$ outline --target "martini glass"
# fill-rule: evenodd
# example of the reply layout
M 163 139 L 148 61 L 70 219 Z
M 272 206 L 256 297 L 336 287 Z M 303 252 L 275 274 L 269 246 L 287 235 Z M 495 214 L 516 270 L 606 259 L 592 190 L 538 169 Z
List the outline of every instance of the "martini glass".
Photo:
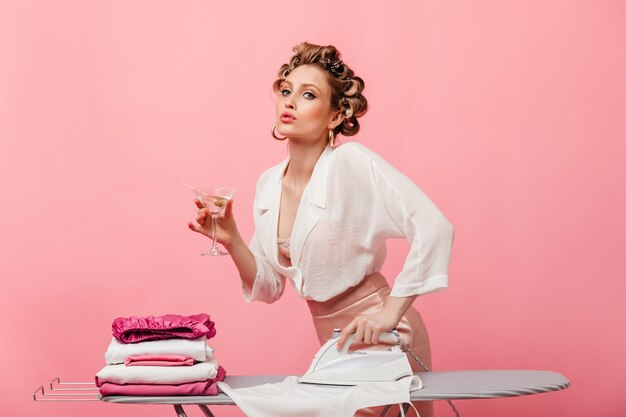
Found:
M 216 237 L 217 225 L 217 216 L 224 211 L 224 209 L 236 190 L 235 188 L 226 188 L 222 187 L 214 188 L 203 188 L 192 186 L 181 181 L 179 182 L 191 189 L 197 197 L 208 210 L 211 215 L 212 225 L 212 235 L 213 243 L 211 249 L 207 252 L 200 254 L 206 256 L 215 256 L 228 255 L 229 253 L 218 248 Z

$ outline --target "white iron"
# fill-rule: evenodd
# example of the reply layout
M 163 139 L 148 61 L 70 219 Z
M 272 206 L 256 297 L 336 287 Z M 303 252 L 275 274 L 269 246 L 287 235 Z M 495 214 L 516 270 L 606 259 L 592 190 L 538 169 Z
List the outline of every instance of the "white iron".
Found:
M 399 345 L 399 336 L 396 330 L 381 334 L 379 341 L 394 344 L 390 349 L 376 349 L 370 348 L 358 349 L 350 351 L 349 349 L 354 340 L 354 334 L 348 336 L 340 351 L 336 347 L 340 334 L 340 329 L 334 329 L 331 339 L 326 342 L 316 354 L 308 371 L 298 379 L 300 383 L 347 386 L 352 386 L 363 383 L 395 381 L 407 376 L 412 376 L 413 372 L 406 356 L 402 351 Z

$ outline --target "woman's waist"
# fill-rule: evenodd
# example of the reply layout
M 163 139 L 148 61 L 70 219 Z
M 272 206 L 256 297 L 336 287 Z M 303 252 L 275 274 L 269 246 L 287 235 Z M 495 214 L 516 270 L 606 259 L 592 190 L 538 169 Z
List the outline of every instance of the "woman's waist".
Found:
M 324 301 L 307 300 L 308 306 L 313 316 L 318 316 L 330 314 L 352 304 L 381 289 L 389 286 L 388 282 L 380 272 L 375 272 L 366 276 L 356 285 L 349 288 L 340 294 Z

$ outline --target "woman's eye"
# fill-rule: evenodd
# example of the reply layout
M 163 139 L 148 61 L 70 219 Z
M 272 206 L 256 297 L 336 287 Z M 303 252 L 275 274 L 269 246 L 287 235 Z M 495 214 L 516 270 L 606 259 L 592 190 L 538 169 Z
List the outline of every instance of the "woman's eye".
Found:
M 307 92 L 303 93 L 306 95 L 306 94 L 310 95 L 305 97 L 312 99 L 316 98 L 316 96 L 312 93 L 307 91 Z M 287 92 L 291 91 L 287 89 L 283 89 L 280 91 L 281 95 L 285 96 L 288 95 L 283 92 L 287 91 Z

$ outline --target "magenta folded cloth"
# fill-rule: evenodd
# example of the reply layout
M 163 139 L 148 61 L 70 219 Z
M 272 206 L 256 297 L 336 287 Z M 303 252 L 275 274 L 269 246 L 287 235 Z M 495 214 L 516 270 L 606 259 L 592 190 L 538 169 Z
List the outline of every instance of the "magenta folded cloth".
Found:
M 175 354 L 165 354 L 161 355 L 156 354 L 152 355 L 136 355 L 130 356 L 123 361 L 126 366 L 192 366 L 195 362 L 193 358 L 188 356 Z
M 202 396 L 217 395 L 218 389 L 216 383 L 224 380 L 227 372 L 219 365 L 217 374 L 215 378 L 203 381 L 173 385 L 128 384 L 103 383 L 99 390 L 101 396 L 116 395 L 145 396 Z
M 201 313 L 194 315 L 186 316 L 171 314 L 156 317 L 151 315 L 144 317 L 140 317 L 132 316 L 128 318 L 122 317 L 117 318 L 113 321 L 112 328 L 113 335 L 120 343 L 136 343 L 146 341 L 160 340 L 176 338 L 196 339 L 205 336 L 209 339 L 216 335 L 216 331 L 214 322 L 210 320 L 209 314 Z

